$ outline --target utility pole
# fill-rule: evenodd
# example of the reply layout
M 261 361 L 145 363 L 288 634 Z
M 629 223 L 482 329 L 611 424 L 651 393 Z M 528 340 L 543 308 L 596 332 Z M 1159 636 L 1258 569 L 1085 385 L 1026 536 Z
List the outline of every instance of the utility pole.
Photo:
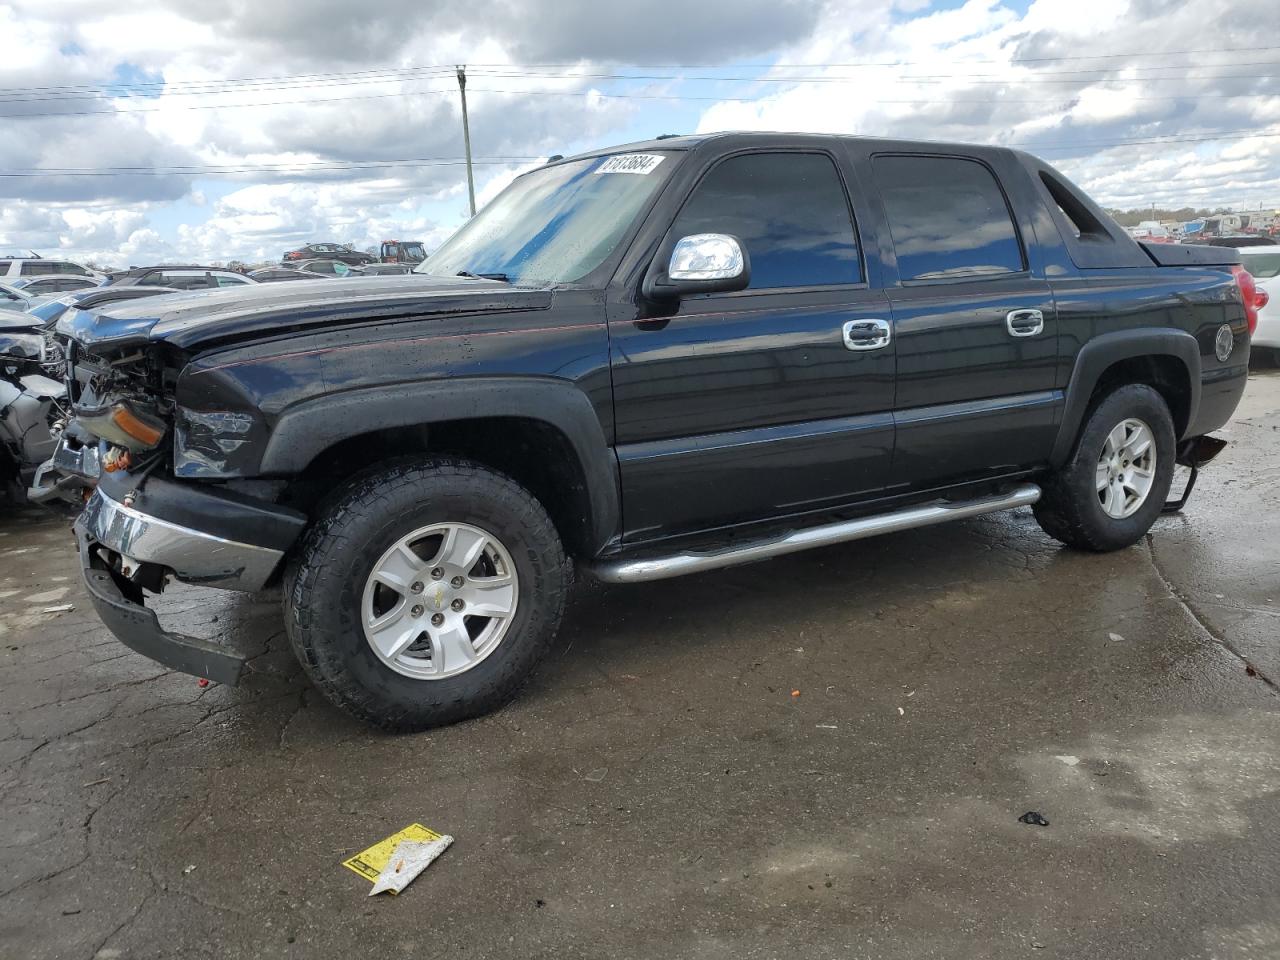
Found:
M 472 158 L 466 95 L 466 84 L 465 65 L 457 65 L 456 70 L 457 78 L 461 96 L 461 106 L 463 126 L 470 214 L 473 218 L 476 212 L 474 182 L 472 164 Z

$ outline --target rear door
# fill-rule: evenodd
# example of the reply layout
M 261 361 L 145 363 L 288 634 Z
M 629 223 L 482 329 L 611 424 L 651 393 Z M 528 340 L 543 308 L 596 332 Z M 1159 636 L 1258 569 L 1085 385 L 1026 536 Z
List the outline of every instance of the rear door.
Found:
M 892 490 L 902 492 L 1015 473 L 1045 463 L 1053 444 L 1063 396 L 1055 383 L 1059 330 L 1050 289 L 1034 256 L 1030 223 L 1019 223 L 993 167 L 980 159 L 939 154 L 886 153 L 871 155 L 864 164 L 880 203 L 886 252 L 886 292 L 891 305 L 897 351 L 896 448 L 891 475 Z
M 738 237 L 751 263 L 751 284 L 745 291 L 687 297 L 662 314 L 610 315 L 617 449 L 620 461 L 626 541 L 632 542 L 758 519 L 818 511 L 881 491 L 887 481 L 893 445 L 892 415 L 894 356 L 884 295 L 869 285 L 844 178 L 833 156 L 821 150 L 761 150 L 738 153 L 706 163 L 666 234 L 669 240 L 700 233 L 724 233 Z

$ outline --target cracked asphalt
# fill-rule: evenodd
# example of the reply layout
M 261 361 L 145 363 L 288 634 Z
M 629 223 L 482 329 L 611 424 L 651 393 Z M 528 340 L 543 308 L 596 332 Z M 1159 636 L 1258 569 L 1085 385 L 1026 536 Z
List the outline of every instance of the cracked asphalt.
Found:
M 0 958 L 541 957 L 897 957 L 1280 958 L 1280 460 L 1280 372 L 1256 372 L 1227 435 L 1233 445 L 1208 469 L 1186 514 L 1160 520 L 1147 542 L 1107 557 L 1071 553 L 1043 536 L 1027 511 L 892 536 L 679 581 L 623 588 L 580 585 L 555 652 L 516 704 L 489 718 L 415 736 L 378 735 L 346 719 L 306 686 L 284 641 L 277 599 L 178 589 L 157 602 L 167 625 L 252 649 L 254 673 L 241 688 L 203 687 L 124 649 L 98 623 L 80 587 L 67 517 L 10 508 L 0 525 Z M 339 862 L 413 821 L 456 836 L 455 845 L 398 898 L 367 899 L 368 884 Z M 1046 828 L 1018 822 L 1033 809 L 1050 821 Z

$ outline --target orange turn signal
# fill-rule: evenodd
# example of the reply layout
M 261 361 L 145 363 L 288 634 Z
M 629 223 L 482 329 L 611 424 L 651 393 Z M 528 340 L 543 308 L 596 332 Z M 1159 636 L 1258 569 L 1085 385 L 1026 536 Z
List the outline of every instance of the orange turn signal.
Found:
M 148 447 L 152 447 L 158 444 L 164 435 L 164 428 L 156 426 L 145 421 L 136 415 L 126 406 L 122 404 L 116 406 L 111 413 L 111 421 L 121 430 L 129 436 Z

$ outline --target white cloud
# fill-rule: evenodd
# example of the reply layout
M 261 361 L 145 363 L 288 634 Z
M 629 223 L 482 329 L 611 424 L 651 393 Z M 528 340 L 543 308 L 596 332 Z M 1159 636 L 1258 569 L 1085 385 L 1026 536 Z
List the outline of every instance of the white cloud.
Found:
M 701 111 L 698 130 L 777 129 L 1009 143 L 1040 153 L 1109 205 L 1280 203 L 1280 83 L 1265 51 L 1212 57 L 1152 53 L 1260 46 L 1257 26 L 1274 18 L 1269 0 L 1036 0 L 1021 13 L 1005 0 L 973 0 L 942 10 L 925 0 L 851 0 L 823 5 L 786 0 L 706 0 L 696 9 L 675 0 L 624 9 L 577 0 L 512 5 L 508 0 L 387 0 L 352 18 L 349 0 L 313 0 L 303 17 L 292 4 L 262 4 L 241 0 L 148 0 L 125 6 L 103 0 L 18 0 L 0 7 L 7 89 L 79 85 L 109 96 L 67 90 L 1 98 L 0 114 L 59 113 L 54 117 L 4 120 L 0 170 L 25 174 L 0 178 L 0 249 L 42 249 L 102 261 L 269 259 L 306 240 L 343 240 L 367 247 L 389 237 L 438 240 L 463 222 L 466 198 L 454 62 L 469 61 L 472 138 L 479 158 L 508 158 L 476 166 L 478 202 L 484 204 L 535 158 L 627 139 L 635 129 L 666 129 L 680 101 L 616 99 L 611 93 L 726 97 Z M 714 84 L 665 77 L 708 71 L 644 68 L 653 80 L 614 85 L 602 77 L 630 58 L 709 63 L 845 64 L 773 68 L 760 83 Z M 660 23 L 683 23 L 659 50 L 636 42 Z M 52 170 L 112 167 L 152 172 L 84 178 Z M 443 71 L 391 76 L 385 70 L 432 64 Z M 417 160 L 394 168 L 356 165 L 381 158 Z M 265 75 L 313 79 L 225 83 Z M 563 65 L 515 71 L 511 65 L 553 61 Z

